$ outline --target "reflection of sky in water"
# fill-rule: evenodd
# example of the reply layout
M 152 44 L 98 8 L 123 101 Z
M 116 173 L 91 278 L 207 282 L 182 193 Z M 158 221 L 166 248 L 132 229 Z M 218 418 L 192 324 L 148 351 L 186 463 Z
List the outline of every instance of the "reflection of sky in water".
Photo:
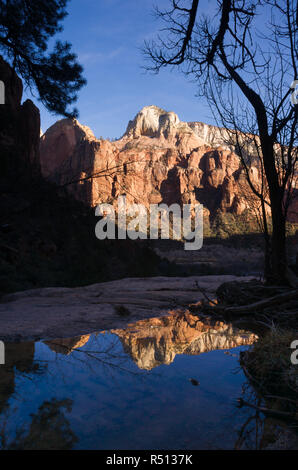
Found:
M 239 368 L 238 357 L 225 354 L 223 350 L 217 350 L 197 355 L 177 355 L 171 365 L 161 365 L 149 371 L 139 369 L 129 356 L 123 352 L 122 344 L 115 334 L 106 333 L 91 336 L 88 342 L 68 355 L 55 352 L 42 342 L 36 342 L 34 360 L 45 366 L 45 370 L 40 373 L 15 370 L 15 385 L 14 392 L 9 399 L 9 407 L 2 411 L 1 423 L 7 418 L 5 433 L 8 438 L 13 440 L 16 428 L 24 425 L 27 430 L 31 420 L 30 413 L 36 413 L 41 404 L 54 398 L 58 400 L 72 399 L 72 411 L 61 410 L 68 421 L 73 432 L 78 439 L 75 448 L 90 449 L 178 449 L 233 448 L 237 439 L 237 432 L 252 412 L 250 409 L 239 409 L 235 406 L 236 400 L 242 393 L 242 385 L 245 381 L 245 377 Z M 244 350 L 248 346 L 241 346 L 230 350 L 238 356 L 240 350 Z M 192 376 L 200 382 L 200 386 L 193 386 L 189 380 Z

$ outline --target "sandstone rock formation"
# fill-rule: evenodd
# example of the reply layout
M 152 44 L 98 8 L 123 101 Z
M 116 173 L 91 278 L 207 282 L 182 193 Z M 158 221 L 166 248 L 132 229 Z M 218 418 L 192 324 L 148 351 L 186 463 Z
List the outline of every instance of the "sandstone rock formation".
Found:
M 47 140 L 48 144 L 46 146 L 42 146 L 43 151 L 42 156 L 42 168 L 43 176 L 47 177 L 51 175 L 66 161 L 70 162 L 75 151 L 77 144 L 84 140 L 96 140 L 94 135 L 90 129 L 81 125 L 75 120 L 73 121 L 69 119 L 62 119 L 53 126 L 48 129 L 47 134 Z M 42 142 L 45 140 L 44 135 L 42 135 Z
M 239 214 L 248 206 L 239 184 L 244 178 L 240 165 L 240 160 L 232 148 L 225 143 L 225 137 L 218 128 L 200 123 L 182 123 L 174 112 L 167 112 L 155 106 L 149 106 L 142 109 L 128 125 L 125 134 L 118 140 L 114 142 L 96 139 L 90 129 L 80 125 L 76 120 L 62 120 L 53 125 L 41 138 L 41 158 L 42 172 L 45 177 L 59 185 L 65 185 L 75 197 L 93 206 L 101 202 L 111 202 L 121 194 L 126 194 L 128 203 L 141 203 L 147 206 L 152 203 L 193 203 L 197 201 L 203 203 L 207 214 L 214 214 L 218 209 L 224 212 L 228 211 Z M 257 167 L 251 169 L 253 180 L 258 181 L 259 176 Z
M 2 166 L 2 176 L 10 175 L 16 178 L 35 175 L 38 176 L 40 172 L 39 143 L 40 137 L 40 115 L 38 109 L 30 99 L 21 104 L 23 89 L 22 81 L 4 59 L 0 55 L 0 80 L 4 83 L 5 93 L 5 104 L 1 104 L 0 109 L 0 142 Z
M 209 125 L 202 122 L 189 122 L 188 124 L 195 134 L 203 140 L 206 144 L 211 146 L 211 147 L 215 148 L 219 146 L 223 146 L 225 142 L 226 149 L 231 149 L 231 146 L 227 142 L 230 138 L 227 130 L 213 125 Z
M 165 203 L 169 205 L 173 203 L 186 204 L 201 202 L 205 209 L 205 215 L 214 215 L 219 211 L 223 213 L 229 212 L 238 215 L 248 208 L 254 211 L 261 206 L 259 201 L 253 194 L 246 180 L 246 176 L 237 151 L 236 137 L 225 129 L 199 122 L 181 122 L 174 112 L 167 112 L 156 106 L 146 106 L 128 124 L 126 131 L 119 140 L 112 142 L 108 140 L 97 139 L 89 128 L 81 125 L 77 120 L 64 119 L 56 123 L 41 136 L 41 166 L 43 176 L 58 185 L 65 186 L 72 195 L 87 204 L 93 206 L 103 202 L 114 203 L 119 195 L 126 194 L 127 203 L 141 203 L 147 207 L 151 204 Z M 256 188 L 261 191 L 261 173 L 254 143 L 257 136 L 240 134 L 238 142 L 242 149 L 242 154 L 250 156 L 250 178 Z
M 169 364 L 173 362 L 176 354 L 185 354 L 196 355 L 218 349 L 228 349 L 243 345 L 248 345 L 257 340 L 257 336 L 251 332 L 241 330 L 221 321 L 213 321 L 196 316 L 187 311 L 179 312 L 173 312 L 169 315 L 158 318 L 145 319 L 129 325 L 128 328 L 121 330 L 112 330 L 120 339 L 126 352 L 130 354 L 132 358 L 139 368 L 149 370 L 162 364 Z

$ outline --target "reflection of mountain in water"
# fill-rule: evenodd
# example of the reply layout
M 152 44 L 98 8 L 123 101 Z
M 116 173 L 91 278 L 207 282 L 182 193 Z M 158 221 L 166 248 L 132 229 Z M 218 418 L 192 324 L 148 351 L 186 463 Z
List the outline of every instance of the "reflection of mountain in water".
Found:
M 90 337 L 90 335 L 81 335 L 83 336 L 78 336 L 73 338 L 69 338 L 50 340 L 45 342 L 49 348 L 55 352 L 62 354 L 67 355 L 71 354 L 72 351 L 85 345 L 88 341 Z
M 119 337 L 125 352 L 129 354 L 140 369 L 150 370 L 162 364 L 169 364 L 173 362 L 176 354 L 196 355 L 217 349 L 228 349 L 243 345 L 249 345 L 258 339 L 257 335 L 249 331 L 236 328 L 231 324 L 209 318 L 204 318 L 193 315 L 189 312 L 179 312 L 175 311 L 166 316 L 146 319 L 128 325 L 126 329 L 117 329 L 110 331 Z M 68 355 L 88 342 L 90 335 L 84 335 L 71 338 L 44 341 L 51 350 L 64 355 Z
M 238 329 L 229 324 L 222 321 L 213 321 L 210 319 L 196 317 L 187 311 L 182 313 L 176 313 L 163 317 L 142 320 L 130 325 L 125 329 L 112 330 L 120 339 L 126 352 L 130 354 L 132 358 L 139 368 L 149 370 L 162 364 L 170 364 L 174 359 L 177 354 L 182 354 L 196 355 L 217 349 L 224 349 L 233 348 L 242 345 L 248 345 L 257 340 L 257 336 L 251 332 Z

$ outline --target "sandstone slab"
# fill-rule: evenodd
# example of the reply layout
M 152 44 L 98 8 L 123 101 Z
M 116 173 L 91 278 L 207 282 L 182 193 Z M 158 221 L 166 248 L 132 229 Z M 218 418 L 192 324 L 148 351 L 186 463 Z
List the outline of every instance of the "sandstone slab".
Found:
M 6 295 L 1 299 L 0 308 L 0 339 L 8 341 L 45 339 L 70 337 L 113 328 L 124 328 L 127 324 L 141 319 L 161 316 L 166 314 L 174 309 L 183 308 L 202 299 L 202 294 L 197 290 L 196 282 L 212 296 L 220 284 L 227 281 L 248 279 L 252 277 L 238 277 L 231 275 L 219 276 L 165 277 L 143 278 L 128 278 L 76 288 L 40 288 Z

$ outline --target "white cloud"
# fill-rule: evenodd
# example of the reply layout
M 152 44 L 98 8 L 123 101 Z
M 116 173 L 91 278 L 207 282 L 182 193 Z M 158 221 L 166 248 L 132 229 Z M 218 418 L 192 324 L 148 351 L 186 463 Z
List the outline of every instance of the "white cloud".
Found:
M 80 62 L 84 65 L 93 65 L 97 63 L 112 59 L 122 53 L 123 49 L 124 48 L 120 47 L 113 50 L 106 52 L 90 52 L 82 53 L 78 54 L 79 62 Z

